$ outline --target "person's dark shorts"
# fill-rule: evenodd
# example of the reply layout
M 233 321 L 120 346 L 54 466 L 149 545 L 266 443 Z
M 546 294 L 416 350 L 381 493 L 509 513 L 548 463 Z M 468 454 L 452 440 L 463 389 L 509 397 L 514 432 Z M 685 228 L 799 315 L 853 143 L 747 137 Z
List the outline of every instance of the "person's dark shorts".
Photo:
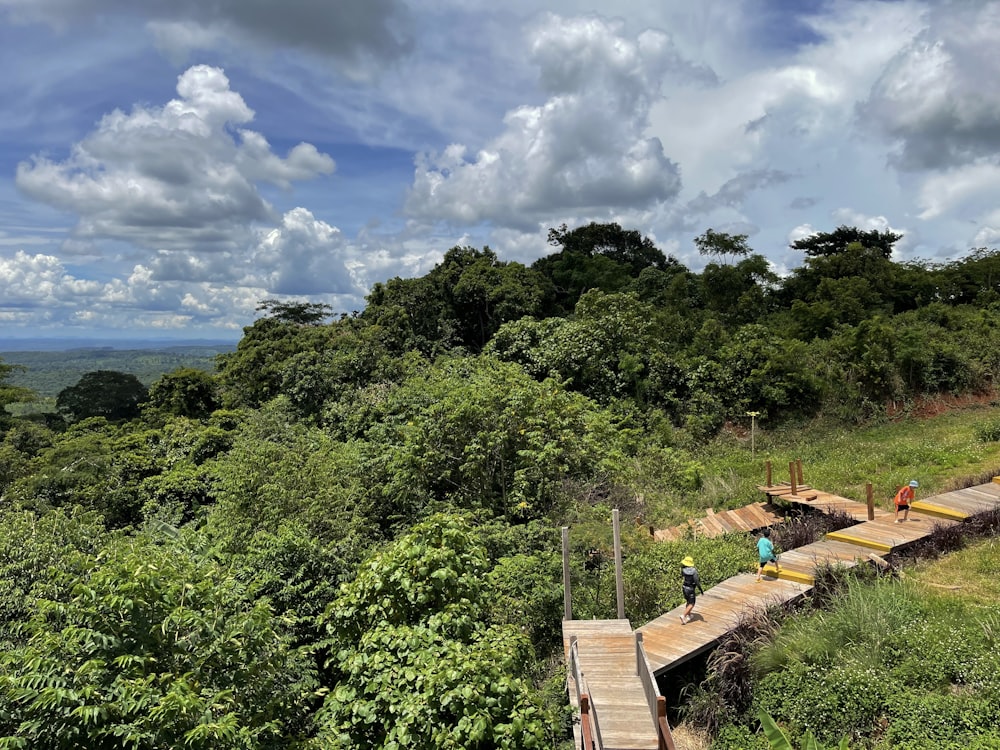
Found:
M 696 590 L 692 587 L 693 588 L 686 587 L 682 587 L 682 591 L 687 604 L 695 604 L 696 599 L 695 592 Z
M 902 511 L 909 510 L 911 505 L 907 504 L 902 504 L 898 506 L 897 505 L 897 510 Z

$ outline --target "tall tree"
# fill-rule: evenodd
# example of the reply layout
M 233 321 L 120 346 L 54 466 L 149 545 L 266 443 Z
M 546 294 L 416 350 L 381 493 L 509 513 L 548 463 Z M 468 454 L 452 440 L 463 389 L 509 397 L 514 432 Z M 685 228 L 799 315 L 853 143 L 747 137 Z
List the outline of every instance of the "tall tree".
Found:
M 91 417 L 103 417 L 111 421 L 115 421 L 133 418 L 139 415 L 141 404 L 147 399 L 147 389 L 135 375 L 111 370 L 97 370 L 83 375 L 75 385 L 65 388 L 58 394 L 56 404 L 58 410 L 70 420 L 79 421 Z
M 221 406 L 218 380 L 209 373 L 193 368 L 181 368 L 170 373 L 163 374 L 149 389 L 149 406 L 164 413 L 191 418 L 203 418 Z
M 489 568 L 486 554 L 464 522 L 449 516 L 435 516 L 415 527 L 409 534 L 377 551 L 359 570 L 357 578 L 344 586 L 324 618 L 330 635 L 329 664 L 336 680 L 317 717 L 320 731 L 316 748 L 467 748 L 471 750 L 521 749 L 552 747 L 551 722 L 538 693 L 532 687 L 525 668 L 532 658 L 529 641 L 513 625 L 486 625 L 483 615 L 488 594 L 483 580 Z
M 791 243 L 790 247 L 804 252 L 806 256 L 811 258 L 834 255 L 845 251 L 852 243 L 858 243 L 863 247 L 876 250 L 886 259 L 890 258 L 895 244 L 903 235 L 892 231 L 862 230 L 856 227 L 841 225 L 831 232 L 819 232 Z
M 733 259 L 750 255 L 752 251 L 748 243 L 748 234 L 732 234 L 724 232 L 717 232 L 710 228 L 693 240 L 700 254 L 717 258 L 724 262 L 732 255 Z
M 538 259 L 532 266 L 551 280 L 555 288 L 555 301 L 554 314 L 566 314 L 572 311 L 580 297 L 589 290 L 595 289 L 608 293 L 622 291 L 648 267 L 663 271 L 681 267 L 676 260 L 668 257 L 650 240 L 635 230 L 626 230 L 616 223 L 600 224 L 593 223 L 571 230 L 565 224 L 549 230 L 548 243 L 561 248 L 557 253 Z
M 425 276 L 417 279 L 395 278 L 384 284 L 376 284 L 368 298 L 365 320 L 399 329 L 401 343 L 429 355 L 459 346 L 477 353 L 504 322 L 541 314 L 551 293 L 551 285 L 543 275 L 518 263 L 500 261 L 488 246 L 481 250 L 466 246 L 455 246 L 447 252 L 441 262 Z
M 26 401 L 33 400 L 35 396 L 34 392 L 27 388 L 13 385 L 8 382 L 13 373 L 24 370 L 23 366 L 6 364 L 0 358 L 0 422 L 5 418 L 5 409 L 8 404 Z

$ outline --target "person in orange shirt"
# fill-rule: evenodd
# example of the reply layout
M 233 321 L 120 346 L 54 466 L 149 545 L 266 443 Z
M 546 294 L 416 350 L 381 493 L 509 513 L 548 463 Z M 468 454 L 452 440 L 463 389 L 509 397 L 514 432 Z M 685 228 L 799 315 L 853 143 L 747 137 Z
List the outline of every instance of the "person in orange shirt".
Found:
M 899 523 L 907 520 L 910 507 L 915 497 L 915 488 L 919 487 L 918 481 L 914 479 L 910 481 L 908 485 L 901 487 L 897 492 L 894 499 L 895 511 L 895 522 Z M 899 519 L 899 514 L 902 509 L 903 513 L 903 518 Z

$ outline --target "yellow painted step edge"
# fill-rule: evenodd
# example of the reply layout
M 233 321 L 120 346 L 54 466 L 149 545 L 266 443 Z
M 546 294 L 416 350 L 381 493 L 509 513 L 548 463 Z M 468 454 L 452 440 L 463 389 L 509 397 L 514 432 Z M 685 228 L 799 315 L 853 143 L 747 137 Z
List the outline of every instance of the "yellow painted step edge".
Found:
M 806 573 L 790 570 L 783 568 L 776 571 L 772 565 L 769 565 L 764 568 L 765 575 L 770 575 L 785 580 L 807 585 L 812 585 L 816 582 L 814 576 Z
M 930 504 L 925 501 L 916 501 L 911 504 L 911 509 L 927 515 L 954 520 L 964 520 L 968 518 L 968 514 L 951 508 Z
M 842 531 L 830 532 L 825 535 L 825 538 L 836 541 L 840 541 L 876 550 L 882 552 L 889 552 L 893 549 L 892 545 L 882 543 L 866 539 L 856 537 Z

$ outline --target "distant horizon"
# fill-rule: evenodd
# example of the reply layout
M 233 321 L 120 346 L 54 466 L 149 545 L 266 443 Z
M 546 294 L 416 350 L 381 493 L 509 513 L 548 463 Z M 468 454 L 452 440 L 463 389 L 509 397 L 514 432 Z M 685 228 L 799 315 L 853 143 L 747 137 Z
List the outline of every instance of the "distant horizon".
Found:
M 203 346 L 208 347 L 236 347 L 240 339 L 181 337 L 122 337 L 118 338 L 100 335 L 75 337 L 59 336 L 34 336 L 0 336 L 0 354 L 7 352 L 52 351 L 66 351 L 78 349 L 111 349 L 120 351 L 142 349 L 162 349 L 176 347 Z

